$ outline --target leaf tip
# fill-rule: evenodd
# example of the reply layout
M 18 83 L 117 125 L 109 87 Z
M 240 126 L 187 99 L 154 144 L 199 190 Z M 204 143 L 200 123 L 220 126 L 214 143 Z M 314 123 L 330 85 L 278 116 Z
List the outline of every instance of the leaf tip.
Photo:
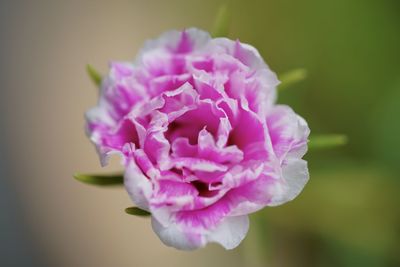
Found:
M 229 33 L 230 17 L 228 5 L 227 3 L 223 3 L 219 8 L 216 15 L 213 26 L 212 35 L 214 37 L 220 37 L 227 36 Z
M 85 178 L 84 177 L 86 176 L 78 173 L 74 173 L 73 176 L 74 179 L 79 181 L 84 182 Z
M 279 86 L 280 91 L 281 90 L 291 86 L 291 85 L 304 80 L 307 78 L 308 73 L 306 69 L 304 68 L 299 68 L 287 72 L 281 75 L 279 75 L 279 79 L 281 82 Z
M 121 174 L 101 175 L 98 175 L 82 174 L 76 173 L 72 176 L 78 181 L 87 184 L 102 186 L 106 186 L 119 185 L 123 184 L 123 175 Z
M 309 141 L 308 145 L 310 149 L 333 148 L 334 147 L 347 145 L 346 144 L 350 141 L 347 135 L 343 134 L 328 134 L 326 135 L 312 136 Z
M 346 145 L 349 141 L 349 139 L 347 135 L 341 134 L 337 134 L 336 136 L 337 140 L 340 145 Z
M 137 216 L 146 217 L 151 215 L 151 213 L 145 210 L 143 210 L 137 207 L 129 207 L 125 209 L 125 213 L 130 214 L 128 215 L 133 215 Z
M 92 65 L 88 64 L 86 66 L 86 70 L 89 76 L 92 81 L 96 86 L 100 86 L 102 81 L 102 76 Z

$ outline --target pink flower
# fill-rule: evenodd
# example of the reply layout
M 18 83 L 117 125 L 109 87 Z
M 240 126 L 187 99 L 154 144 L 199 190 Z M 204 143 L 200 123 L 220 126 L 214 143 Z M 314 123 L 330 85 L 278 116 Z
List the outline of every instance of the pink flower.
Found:
M 205 246 L 209 242 L 216 242 L 228 249 L 236 247 L 245 237 L 249 226 L 248 215 L 265 207 L 278 205 L 291 200 L 299 194 L 308 179 L 307 162 L 301 159 L 306 152 L 309 129 L 306 122 L 288 106 L 275 104 L 278 81 L 276 75 L 270 70 L 254 47 L 224 38 L 211 39 L 208 33 L 197 29 L 189 29 L 181 32 L 170 31 L 146 43 L 134 62 L 113 62 L 110 66 L 110 72 L 103 82 L 99 104 L 87 113 L 87 127 L 90 138 L 96 144 L 102 163 L 106 164 L 108 155 L 116 153 L 122 155 L 125 168 L 125 186 L 134 203 L 152 214 L 152 228 L 166 245 L 181 249 L 194 249 Z

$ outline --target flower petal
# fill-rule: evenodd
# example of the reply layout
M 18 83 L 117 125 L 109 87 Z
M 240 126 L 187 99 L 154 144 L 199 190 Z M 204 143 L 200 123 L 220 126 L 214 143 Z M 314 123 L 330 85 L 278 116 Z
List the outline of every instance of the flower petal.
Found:
M 292 200 L 299 195 L 302 190 L 309 179 L 309 174 L 306 161 L 301 159 L 289 158 L 285 163 L 282 168 L 282 178 L 278 187 L 276 187 L 276 194 L 268 205 L 271 206 L 276 206 Z
M 172 224 L 167 227 L 163 226 L 158 220 L 153 217 L 151 219 L 152 227 L 154 231 L 165 245 L 177 248 L 183 250 L 193 250 L 205 246 L 205 241 L 200 234 L 190 233 L 185 232 L 178 228 L 178 225 Z
M 249 227 L 249 220 L 247 215 L 243 215 L 245 216 L 226 217 L 222 223 L 214 230 L 210 233 L 209 233 L 207 237 L 207 241 L 212 242 L 218 243 L 228 250 L 233 249 L 239 245 L 245 237 L 248 231 Z
M 266 161 L 270 159 L 273 155 L 271 144 L 269 143 L 268 132 L 265 122 L 261 120 L 259 116 L 255 113 L 249 110 L 246 110 L 242 108 L 239 113 L 239 116 L 231 132 L 229 137 L 228 144 L 234 144 L 238 147 L 244 152 L 244 160 L 262 160 Z
M 179 53 L 185 53 L 190 52 L 196 49 L 199 49 L 208 43 L 211 38 L 207 32 L 194 28 L 190 28 L 183 31 L 179 31 L 175 30 L 165 32 L 159 37 L 155 39 L 147 41 L 142 49 L 137 56 L 137 60 L 140 60 L 142 55 L 158 49 L 163 49 L 168 50 L 172 52 Z
M 130 160 L 126 168 L 124 179 L 124 183 L 125 187 L 133 202 L 140 208 L 149 211 L 149 200 L 152 193 L 152 186 L 150 180 L 146 177 L 133 160 Z
M 247 183 L 242 186 L 234 188 L 227 193 L 231 201 L 233 207 L 230 215 L 233 216 L 243 215 L 255 212 L 270 204 L 273 197 L 280 193 L 279 189 L 281 188 L 277 188 L 278 181 L 273 177 L 269 176 L 265 174 L 261 174 L 258 178 L 251 180 Z
M 200 131 L 198 139 L 198 157 L 205 159 L 210 160 L 214 162 L 224 164 L 233 163 L 237 163 L 243 160 L 243 152 L 234 145 L 226 147 L 218 147 L 212 135 L 205 129 Z
M 214 172 L 223 171 L 227 171 L 228 167 L 225 165 L 213 162 L 214 161 L 204 160 L 206 159 L 196 158 L 182 157 L 180 158 L 175 158 L 170 161 L 170 166 L 167 167 L 170 168 L 174 168 L 174 167 L 179 169 L 186 168 L 193 171 Z
M 296 158 L 300 158 L 307 152 L 307 142 L 310 131 L 307 124 L 304 119 L 297 115 L 290 107 L 283 105 L 278 105 L 272 109 L 270 114 L 267 117 L 267 122 L 269 133 L 274 151 L 278 158 L 282 161 L 290 157 Z

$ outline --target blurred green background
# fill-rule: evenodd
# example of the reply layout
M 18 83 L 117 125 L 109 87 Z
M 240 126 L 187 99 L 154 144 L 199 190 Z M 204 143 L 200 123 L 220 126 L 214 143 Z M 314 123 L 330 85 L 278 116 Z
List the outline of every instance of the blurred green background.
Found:
M 214 244 L 194 253 L 179 252 L 163 246 L 151 231 L 148 221 L 127 216 L 122 211 L 131 204 L 123 189 L 108 190 L 88 188 L 72 180 L 71 174 L 77 171 L 105 172 L 118 168 L 116 163 L 106 170 L 100 168 L 94 150 L 83 132 L 83 113 L 96 102 L 96 93 L 84 71 L 85 63 L 91 63 L 105 73 L 108 59 L 131 60 L 144 41 L 172 28 L 180 29 L 193 26 L 210 30 L 219 6 L 227 1 L 204 0 L 199 1 L 1 1 L 0 6 L 0 80 L 2 85 L 0 103 L 1 138 L 0 143 L 0 179 L 1 226 L 0 266 L 218 266 L 325 267 L 336 266 L 389 267 L 400 266 L 400 163 L 400 1 L 392 0 L 302 0 L 228 1 L 232 20 L 229 37 L 255 45 L 271 68 L 279 74 L 298 68 L 305 68 L 308 73 L 307 79 L 279 93 L 279 102 L 289 104 L 308 121 L 313 134 L 342 133 L 348 136 L 349 142 L 346 146 L 328 150 L 310 151 L 307 156 L 311 177 L 301 196 L 286 205 L 266 209 L 252 216 L 250 233 L 238 249 L 227 252 Z

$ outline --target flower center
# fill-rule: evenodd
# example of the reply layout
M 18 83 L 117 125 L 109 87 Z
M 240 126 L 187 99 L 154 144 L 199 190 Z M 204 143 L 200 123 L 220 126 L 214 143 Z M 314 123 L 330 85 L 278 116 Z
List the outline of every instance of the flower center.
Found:
M 198 180 L 196 181 L 192 181 L 191 183 L 196 189 L 199 192 L 199 196 L 204 197 L 212 197 L 216 196 L 219 192 L 218 190 L 209 190 L 209 184 Z

